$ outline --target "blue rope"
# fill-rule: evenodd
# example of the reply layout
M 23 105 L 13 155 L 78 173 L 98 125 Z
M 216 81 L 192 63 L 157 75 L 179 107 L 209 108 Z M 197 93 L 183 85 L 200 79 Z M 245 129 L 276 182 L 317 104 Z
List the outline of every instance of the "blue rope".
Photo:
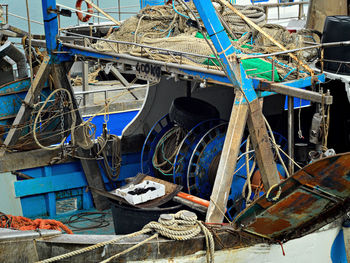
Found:
M 281 81 L 282 81 L 287 78 L 290 74 L 296 70 L 296 68 L 294 68 L 288 72 L 282 79 Z
M 173 30 L 172 28 L 170 31 L 169 29 L 169 32 L 167 36 L 164 38 L 168 38 L 171 34 Z
M 190 17 L 179 12 L 175 7 L 175 0 L 173 0 L 172 3 L 173 10 L 178 14 L 188 19 L 190 19 Z M 200 17 L 197 17 L 197 19 L 200 19 Z

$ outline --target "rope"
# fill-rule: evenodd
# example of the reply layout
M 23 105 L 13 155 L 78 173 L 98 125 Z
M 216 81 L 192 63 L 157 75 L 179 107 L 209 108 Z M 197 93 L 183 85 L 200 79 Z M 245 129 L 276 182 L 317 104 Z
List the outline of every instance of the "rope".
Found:
M 251 169 L 250 170 L 249 163 L 249 154 L 246 154 L 245 157 L 245 162 L 247 174 L 247 178 L 245 183 L 243 187 L 242 193 L 245 193 L 247 186 L 248 188 L 248 193 L 245 197 L 246 201 L 246 205 L 247 207 L 250 202 L 251 194 L 252 194 L 251 177 L 253 174 L 255 169 L 256 163 L 256 159 L 254 158 L 253 164 Z M 250 142 L 250 135 L 249 135 L 246 141 L 246 152 L 249 152 Z
M 91 116 L 85 121 L 82 123 L 78 125 L 74 126 L 73 125 L 74 129 L 78 128 L 81 126 L 83 126 L 92 121 L 92 119 L 99 115 L 101 113 L 105 111 L 105 108 L 102 108 L 102 109 L 98 111 Z M 41 124 L 42 126 L 49 121 L 54 119 L 60 116 L 63 116 L 67 114 L 74 114 L 79 109 L 73 109 L 69 111 L 58 115 L 52 116 L 46 119 L 44 123 Z M 117 95 L 112 97 L 109 99 L 108 104 L 109 105 L 115 101 L 122 96 L 129 93 L 128 90 Z M 67 129 L 55 134 L 44 137 L 47 139 L 53 138 L 59 134 L 63 134 L 69 131 L 71 131 L 71 128 Z M 28 140 L 29 141 L 20 144 L 16 144 L 15 147 L 22 147 L 28 145 L 32 144 L 32 143 L 31 139 L 30 141 Z M 19 127 L 16 126 L 15 128 L 19 128 L 21 129 L 28 128 L 32 127 L 32 123 L 27 122 L 30 123 L 26 125 L 22 125 Z M 28 136 L 35 132 L 33 131 L 35 130 L 31 130 L 24 136 Z M 0 137 L 1 136 L 8 134 L 8 130 L 7 132 L 0 133 Z M 14 147 L 7 147 L 6 150 L 9 151 Z M 142 88 L 136 88 L 133 90 L 139 90 Z M 15 126 L 10 125 L 9 128 L 13 128 Z M 154 85 L 155 84 L 150 84 L 150 86 Z M 23 135 L 21 138 L 24 137 Z M 40 103 L 36 104 L 37 105 Z
M 66 92 L 67 95 L 68 93 L 68 97 L 70 102 L 68 104 L 72 110 L 74 110 L 73 105 L 72 97 L 70 93 L 65 89 L 60 88 L 55 90 L 48 96 L 43 104 L 39 110 L 35 118 L 33 128 L 33 136 L 36 143 L 40 148 L 47 150 L 54 150 L 58 149 L 63 145 L 67 138 L 68 137 L 64 137 L 60 143 L 56 146 L 52 147 L 47 147 L 41 144 L 38 139 L 36 133 L 36 128 L 38 121 L 40 115 L 43 110 L 47 104 L 53 96 L 54 95 L 59 92 Z M 71 129 L 70 127 L 72 142 L 74 146 L 75 143 L 75 137 L 74 133 L 76 121 L 76 115 L 72 112 L 72 120 Z
M 196 214 L 183 210 L 173 214 L 165 214 L 161 215 L 157 222 L 151 222 L 144 226 L 142 230 L 114 239 L 96 244 L 91 246 L 74 251 L 37 262 L 38 263 L 49 263 L 65 259 L 88 252 L 107 245 L 115 243 L 123 239 L 137 236 L 155 231 L 156 233 L 148 238 L 137 244 L 125 250 L 102 261 L 104 263 L 106 263 L 127 253 L 158 237 L 160 235 L 175 240 L 189 240 L 196 236 L 202 231 L 206 239 L 207 251 L 207 262 L 214 262 L 215 243 L 212 234 L 203 223 L 198 220 Z
M 157 144 L 155 150 L 152 160 L 153 167 L 158 170 L 161 174 L 166 175 L 172 175 L 169 173 L 173 170 L 175 158 L 184 137 L 184 130 L 180 127 L 177 126 L 172 128 L 164 134 Z
M 288 154 L 287 156 L 286 154 L 276 142 L 272 129 L 270 125 L 264 115 L 263 116 L 264 120 L 267 127 L 270 133 L 270 139 L 274 147 L 275 147 L 276 153 L 280 162 L 284 169 L 286 173 L 287 177 L 291 177 L 290 176 L 289 172 L 280 154 L 280 150 L 281 151 L 289 158 Z M 299 164 L 298 167 L 300 167 Z
M 270 193 L 271 193 L 272 189 L 278 186 L 278 184 L 274 184 L 276 185 L 271 186 L 267 192 L 266 195 L 266 199 L 269 200 L 273 201 L 274 202 L 278 201 L 278 199 L 279 199 L 282 192 L 282 190 L 280 186 L 279 185 L 279 190 L 277 192 L 276 196 L 272 198 L 269 197 Z
M 27 18 L 22 16 L 21 16 L 8 12 L 8 14 L 14 17 L 24 20 L 28 21 L 28 16 Z M 43 23 L 38 21 L 33 20 L 29 20 L 32 22 L 40 25 L 44 25 Z
M 87 15 L 89 15 L 93 17 L 96 17 L 101 19 L 110 20 L 109 18 L 97 15 L 91 13 L 85 12 L 81 10 L 78 10 L 74 8 L 70 7 L 67 6 L 62 4 L 56 3 L 57 6 L 67 9 L 77 12 Z
M 104 164 L 103 168 L 108 178 L 112 181 L 117 181 L 120 173 L 121 163 L 121 144 L 120 139 L 119 137 L 115 135 L 107 134 L 105 139 L 103 136 L 98 137 L 97 141 L 100 147 L 100 149 L 97 154 L 97 156 L 101 155 L 102 153 L 103 160 L 103 164 Z M 112 140 L 112 159 L 112 163 L 110 167 L 108 160 L 108 156 L 106 147 L 109 140 Z

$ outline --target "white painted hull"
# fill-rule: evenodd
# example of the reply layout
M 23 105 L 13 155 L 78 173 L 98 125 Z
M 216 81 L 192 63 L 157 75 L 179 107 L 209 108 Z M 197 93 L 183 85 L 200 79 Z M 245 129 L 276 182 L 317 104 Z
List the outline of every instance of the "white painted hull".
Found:
M 331 251 L 333 243 L 341 228 L 339 225 L 335 227 L 333 223 L 316 232 L 305 236 L 301 238 L 289 241 L 283 244 L 283 248 L 285 252 L 285 256 L 284 256 L 280 245 L 273 245 L 261 244 L 250 247 L 238 249 L 224 250 L 215 252 L 215 262 L 252 263 L 271 263 L 275 262 L 282 263 L 327 263 L 332 262 L 331 257 Z M 190 256 L 172 258 L 156 260 L 141 261 L 147 263 L 154 262 L 161 263 L 165 262 L 178 263 L 201 263 L 206 262 L 206 251 L 201 251 Z M 131 263 L 137 261 L 128 261 Z

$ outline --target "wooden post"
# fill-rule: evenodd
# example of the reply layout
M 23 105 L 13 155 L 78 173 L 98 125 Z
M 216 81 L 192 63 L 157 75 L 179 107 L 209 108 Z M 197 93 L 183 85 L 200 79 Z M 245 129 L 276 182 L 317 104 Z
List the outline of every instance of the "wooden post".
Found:
M 218 223 L 223 221 L 224 216 L 221 211 L 225 211 L 234 173 L 239 152 L 240 152 L 240 145 L 246 123 L 248 112 L 248 106 L 246 103 L 242 103 L 243 99 L 243 94 L 237 89 L 233 106 L 224 144 L 213 189 L 211 196 L 210 204 L 207 211 L 206 222 L 216 222 Z
M 266 191 L 272 186 L 279 183 L 279 177 L 271 146 L 264 119 L 263 118 L 262 109 L 260 103 L 258 99 L 252 101 L 249 105 L 250 110 L 248 118 L 248 126 L 252 143 L 255 151 L 255 155 L 257 163 L 259 168 L 265 191 Z
M 31 111 L 29 108 L 36 102 L 39 95 L 46 81 L 47 81 L 51 66 L 49 63 L 51 57 L 46 56 L 43 61 L 30 88 L 27 93 L 25 98 L 18 112 L 10 130 L 9 131 L 5 140 L 4 143 L 5 146 L 11 146 L 15 145 L 21 133 L 21 129 L 19 126 L 21 125 L 29 119 Z M 4 151 L 1 151 L 0 155 L 4 155 Z

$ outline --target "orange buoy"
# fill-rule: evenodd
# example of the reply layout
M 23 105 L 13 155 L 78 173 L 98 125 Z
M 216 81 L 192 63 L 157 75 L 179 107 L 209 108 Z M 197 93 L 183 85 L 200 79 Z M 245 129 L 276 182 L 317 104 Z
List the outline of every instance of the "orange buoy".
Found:
M 83 22 L 87 22 L 91 17 L 92 16 L 88 14 L 84 16 L 83 17 L 83 13 L 77 11 L 76 13 L 79 20 Z M 80 11 L 81 11 L 81 8 L 83 0 L 77 0 L 76 5 L 76 9 Z M 87 11 L 88 13 L 93 14 L 93 10 L 92 6 L 88 3 L 86 3 L 87 5 L 88 10 Z

